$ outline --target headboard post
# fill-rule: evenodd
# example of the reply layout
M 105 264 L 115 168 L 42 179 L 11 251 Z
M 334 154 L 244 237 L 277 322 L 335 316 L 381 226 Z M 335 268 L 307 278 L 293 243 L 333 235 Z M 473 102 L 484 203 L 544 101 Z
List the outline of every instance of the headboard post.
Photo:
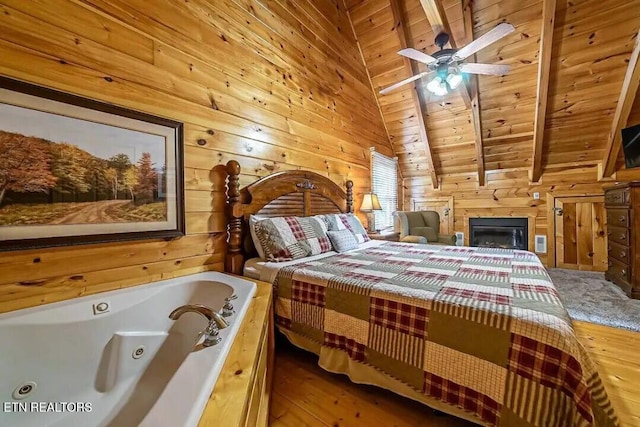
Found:
M 346 205 L 347 203 L 346 209 L 347 213 L 353 213 L 353 181 L 347 179 L 346 184 Z
M 241 169 L 240 164 L 234 160 L 230 160 L 225 167 L 228 175 L 227 184 L 227 199 L 228 213 L 227 240 L 228 246 L 225 261 L 225 271 L 233 274 L 242 275 L 243 257 L 241 250 L 242 242 L 241 234 L 242 224 L 242 206 L 240 202 L 239 176 Z

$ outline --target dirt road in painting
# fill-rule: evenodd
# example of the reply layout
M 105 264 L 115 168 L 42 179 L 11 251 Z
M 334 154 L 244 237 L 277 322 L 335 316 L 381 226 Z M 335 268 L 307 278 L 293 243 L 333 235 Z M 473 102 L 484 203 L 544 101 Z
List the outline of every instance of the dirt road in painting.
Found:
M 121 205 L 125 205 L 131 202 L 130 200 L 108 200 L 104 201 L 93 202 L 88 206 L 78 211 L 74 212 L 52 221 L 48 224 L 75 224 L 98 223 L 121 222 L 109 216 L 106 212 L 107 209 Z

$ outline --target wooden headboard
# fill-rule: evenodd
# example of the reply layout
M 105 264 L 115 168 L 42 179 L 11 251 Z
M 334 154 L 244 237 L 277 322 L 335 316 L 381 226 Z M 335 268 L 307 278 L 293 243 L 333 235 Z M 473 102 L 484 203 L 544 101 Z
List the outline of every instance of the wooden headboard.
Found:
M 244 262 L 247 257 L 255 254 L 249 233 L 248 222 L 250 215 L 275 216 L 306 216 L 335 213 L 353 213 L 353 181 L 346 181 L 346 192 L 328 178 L 313 172 L 296 170 L 278 172 L 267 176 L 241 189 L 239 187 L 239 176 L 241 168 L 237 161 L 232 160 L 227 163 L 227 211 L 228 218 L 227 255 L 225 261 L 225 271 L 242 276 Z

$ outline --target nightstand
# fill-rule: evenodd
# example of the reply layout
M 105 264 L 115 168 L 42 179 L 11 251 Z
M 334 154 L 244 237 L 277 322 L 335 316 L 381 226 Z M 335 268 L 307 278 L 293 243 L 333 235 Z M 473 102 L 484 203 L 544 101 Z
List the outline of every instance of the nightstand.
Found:
M 369 232 L 367 233 L 369 238 L 373 240 L 382 240 L 393 241 L 398 242 L 399 240 L 400 232 L 396 232 L 392 230 L 391 231 Z

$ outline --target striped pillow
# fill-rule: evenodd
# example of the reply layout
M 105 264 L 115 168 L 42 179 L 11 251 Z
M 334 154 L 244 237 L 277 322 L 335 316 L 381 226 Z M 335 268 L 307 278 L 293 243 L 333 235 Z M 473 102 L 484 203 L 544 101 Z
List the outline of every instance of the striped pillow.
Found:
M 359 219 L 354 214 L 334 214 L 330 215 L 325 215 L 330 225 L 328 229 L 334 231 L 347 229 L 353 233 L 358 243 L 370 241 L 366 231 Z
M 324 222 L 320 219 L 312 217 L 278 217 L 261 220 L 254 225 L 255 231 L 265 256 L 266 260 L 279 262 L 302 258 L 307 256 L 320 254 L 331 250 L 331 242 L 326 234 L 327 228 Z

